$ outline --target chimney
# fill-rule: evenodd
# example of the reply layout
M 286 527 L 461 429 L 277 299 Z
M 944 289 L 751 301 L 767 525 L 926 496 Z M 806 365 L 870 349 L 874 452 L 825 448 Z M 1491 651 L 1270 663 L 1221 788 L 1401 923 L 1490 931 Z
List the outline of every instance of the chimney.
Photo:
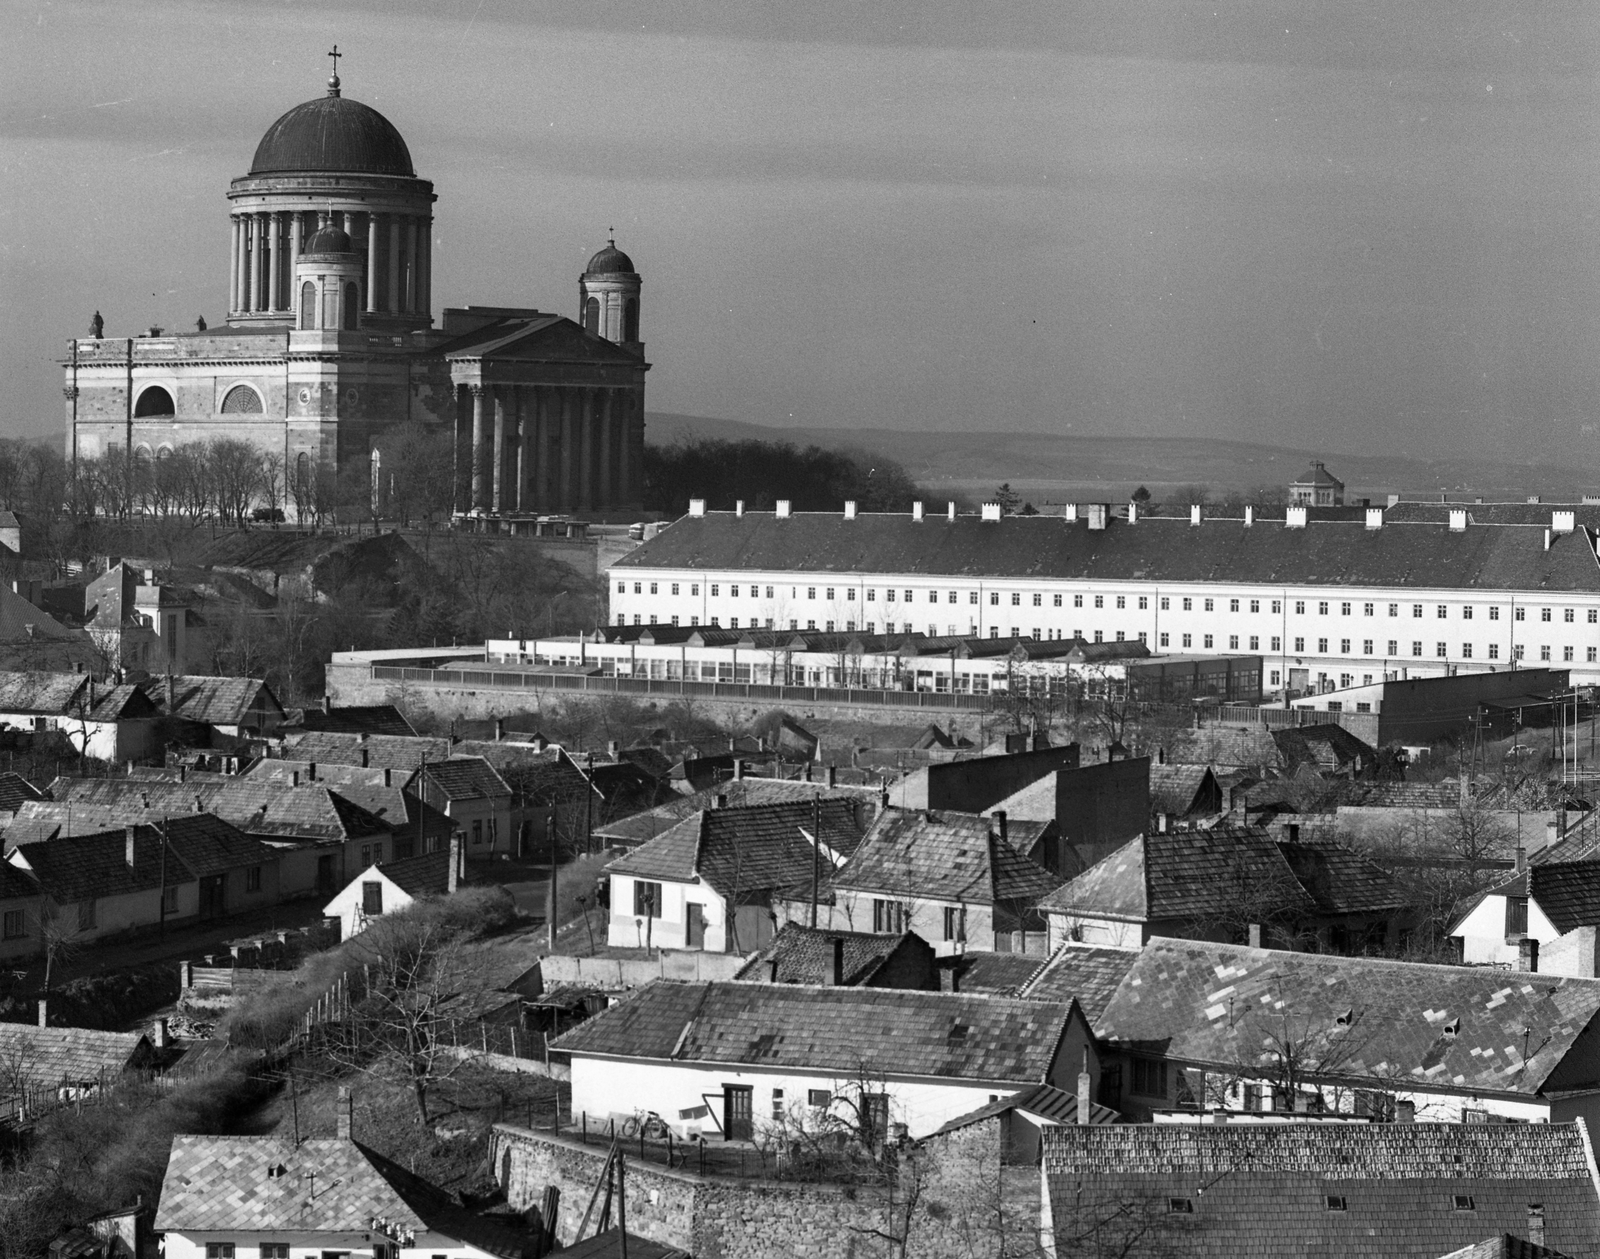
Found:
M 1227 812 L 1232 813 L 1238 811 L 1244 803 L 1244 791 L 1238 784 L 1228 787 Z
M 1159 746 L 1156 750 L 1156 764 L 1163 765 L 1166 763 L 1165 756 L 1165 750 L 1164 746 Z
M 331 702 L 331 698 L 325 694 L 321 702 L 322 711 L 326 714 L 331 712 L 332 707 Z
M 1191 526 L 1199 526 L 1202 522 L 1202 506 L 1199 504 L 1190 504 L 1190 522 Z
M 733 764 L 733 771 L 732 776 L 734 782 L 742 781 L 745 773 L 745 762 L 743 758 L 735 758 Z
M 924 520 L 924 505 L 922 501 L 918 500 L 913 502 L 912 511 L 912 518 L 914 522 L 920 522 Z
M 1528 972 L 1537 972 L 1539 959 L 1539 942 L 1535 938 L 1524 936 L 1518 940 L 1518 970 Z
M 192 962 L 184 961 L 179 964 L 180 991 L 190 989 L 193 985 Z
M 167 714 L 171 715 L 176 707 L 175 690 L 175 680 L 170 674 L 166 677 L 165 684 L 166 704 Z
M 504 719 L 497 716 L 494 720 L 494 741 L 498 743 L 504 740 Z
M 1255 508 L 1247 505 L 1244 509 L 1244 525 L 1252 528 L 1255 520 Z
M 1554 511 L 1552 515 L 1551 530 L 1554 535 L 1573 533 L 1576 527 L 1575 512 L 1568 510 L 1566 511 Z
M 1249 923 L 1248 928 L 1248 947 L 1259 949 L 1263 947 L 1263 933 L 1261 923 Z
M 952 523 L 955 522 L 957 515 L 956 503 L 953 501 L 947 501 L 947 520 Z
M 365 769 L 370 767 L 370 762 L 369 749 L 364 747 L 360 749 L 360 767 Z
M 724 793 L 719 793 L 715 799 L 715 808 L 718 810 L 726 809 L 728 805 L 728 796 Z
M 1416 1103 L 1411 1100 L 1401 1100 L 1396 1103 L 1396 1111 L 1394 1123 L 1411 1124 L 1415 1122 Z
M 383 785 L 386 787 L 393 787 L 393 770 L 389 767 L 385 767 L 383 771 Z
M 1129 524 L 1136 524 L 1138 519 L 1138 503 L 1130 501 L 1128 505 L 1127 513 L 1127 517 Z
M 460 830 L 452 830 L 449 847 L 449 864 L 447 874 L 446 894 L 454 894 L 457 890 L 459 885 L 462 861 L 462 855 L 461 834 Z
M 779 982 L 779 960 L 775 957 L 768 961 L 768 982 L 775 984 Z
M 826 767 L 826 786 L 831 789 L 836 787 L 837 783 L 837 767 L 831 764 Z
M 125 863 L 131 871 L 135 865 L 136 833 L 136 826 L 129 825 L 125 827 Z
M 1063 517 L 1066 522 L 1075 522 L 1079 519 L 1078 504 L 1069 502 L 1064 505 L 1064 515 Z
M 607 744 L 607 751 L 608 759 L 615 762 L 620 760 L 620 753 L 621 749 L 619 740 L 610 740 Z
M 1519 873 L 1525 872 L 1527 867 L 1527 856 L 1525 846 L 1519 842 L 1515 849 L 1515 870 Z
M 1157 834 L 1166 834 L 1169 830 L 1169 814 L 1165 811 L 1159 811 L 1157 814 Z
M 745 499 L 737 499 L 735 505 L 735 516 L 741 518 L 745 513 Z
M 168 1022 L 165 1017 L 154 1019 L 151 1031 L 151 1039 L 153 1046 L 157 1049 L 166 1049 L 169 1043 Z
M 994 810 L 993 816 L 996 820 L 999 837 L 1003 843 L 1009 845 L 1008 824 L 1008 817 L 1006 809 Z
M 41 1029 L 47 1026 L 48 1010 L 48 999 L 45 997 L 39 997 L 37 1005 L 37 1015 L 38 1025 Z
M 316 763 L 313 761 L 307 762 L 306 775 L 307 782 L 315 782 L 317 777 L 316 772 Z
M 830 985 L 837 987 L 844 986 L 845 980 L 845 965 L 844 961 L 845 943 L 843 938 L 835 937 L 830 942 L 830 955 L 831 963 L 829 975 L 826 982 Z
M 856 519 L 857 511 L 857 503 L 853 500 L 846 500 L 843 509 L 843 518 L 846 520 L 852 520 Z
M 179 781 L 181 785 L 186 782 L 187 765 L 179 765 Z
M 791 513 L 791 500 L 777 500 L 775 508 L 775 515 L 777 519 L 786 519 L 790 517 Z
M 1465 532 L 1467 528 L 1467 511 L 1463 509 L 1451 509 L 1448 514 L 1449 530 L 1453 532 Z M 1369 509 L 1369 518 L 1374 513 Z
M 1365 529 L 1370 530 L 1378 530 L 1382 528 L 1384 523 L 1384 516 L 1383 509 L 1368 507 L 1365 512 Z
M 811 761 L 807 761 L 804 766 L 804 781 L 811 782 L 812 780 Z
M 1107 528 L 1109 515 L 1106 504 L 1098 503 L 1086 506 L 1088 526 L 1089 530 L 1103 531 Z
M 987 522 L 998 522 L 1002 517 L 1002 504 L 985 502 L 981 506 L 981 520 Z
M 292 770 L 290 778 L 290 785 L 297 788 L 300 784 L 300 770 Z
M 1535 1246 L 1544 1246 L 1546 1237 L 1545 1226 L 1545 1209 L 1543 1204 L 1529 1204 L 1527 1208 L 1527 1241 Z
M 1078 1125 L 1089 1125 L 1092 1121 L 1092 1079 L 1089 1069 L 1088 1048 L 1085 1046 L 1082 1065 L 1077 1078 L 1077 1110 L 1076 1117 Z
M 1289 823 L 1286 827 L 1286 831 L 1288 842 L 1295 843 L 1299 842 L 1300 827 L 1298 823 Z
M 702 498 L 690 498 L 688 506 L 688 513 L 690 517 L 703 517 L 706 512 L 706 500 Z
M 1307 527 L 1308 512 L 1306 506 L 1288 506 L 1286 510 L 1285 527 L 1289 529 L 1303 529 Z
M 1543 549 L 1547 551 L 1550 549 L 1552 538 L 1552 531 L 1547 527 L 1543 532 Z M 30 624 L 27 628 L 30 632 L 30 637 L 33 628 Z
M 347 1141 L 352 1140 L 352 1112 L 353 1108 L 350 1088 L 341 1085 L 338 1090 L 336 1109 L 336 1139 Z

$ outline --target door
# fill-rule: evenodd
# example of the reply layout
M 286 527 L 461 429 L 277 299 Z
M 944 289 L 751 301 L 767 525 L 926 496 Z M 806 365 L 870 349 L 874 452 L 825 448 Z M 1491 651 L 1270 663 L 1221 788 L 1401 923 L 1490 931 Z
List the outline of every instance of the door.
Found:
M 199 884 L 199 912 L 201 917 L 207 919 L 221 917 L 226 913 L 226 875 L 220 875 L 203 877 Z
M 691 949 L 705 949 L 705 928 L 704 905 L 689 901 L 686 905 L 686 948 Z
M 321 893 L 332 893 L 334 889 L 335 875 L 335 858 L 332 854 L 319 856 L 317 864 L 317 890 Z
M 1306 694 L 1310 688 L 1310 669 L 1303 669 L 1289 668 L 1288 673 L 1288 689 L 1299 694 Z
M 723 1088 L 724 1100 L 724 1116 L 723 1129 L 725 1140 L 750 1140 L 753 1135 L 753 1087 L 729 1084 L 725 1084 Z

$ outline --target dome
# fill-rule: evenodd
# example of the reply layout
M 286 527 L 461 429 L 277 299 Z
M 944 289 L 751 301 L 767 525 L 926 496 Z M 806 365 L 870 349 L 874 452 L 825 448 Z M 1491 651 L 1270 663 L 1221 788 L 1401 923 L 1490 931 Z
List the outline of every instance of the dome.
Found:
M 318 228 L 306 241 L 302 250 L 303 254 L 351 253 L 356 251 L 350 236 L 339 227 L 329 224 Z
M 635 271 L 634 265 L 628 255 L 616 248 L 614 240 L 592 257 L 584 274 L 631 273 Z
M 396 128 L 377 111 L 354 100 L 331 94 L 296 106 L 273 123 L 260 141 L 249 174 L 254 175 L 284 172 L 320 172 L 363 173 L 405 177 L 415 177 L 408 148 Z

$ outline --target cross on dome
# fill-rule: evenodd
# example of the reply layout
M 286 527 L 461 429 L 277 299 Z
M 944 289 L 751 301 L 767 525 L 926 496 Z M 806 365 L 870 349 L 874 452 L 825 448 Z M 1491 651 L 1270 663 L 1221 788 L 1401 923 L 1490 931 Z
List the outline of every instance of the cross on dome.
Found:
M 337 63 L 339 58 L 346 54 L 341 54 L 335 44 L 328 55 L 333 61 L 333 72 L 328 82 L 328 96 L 338 97 L 340 93 L 340 81 L 337 71 Z

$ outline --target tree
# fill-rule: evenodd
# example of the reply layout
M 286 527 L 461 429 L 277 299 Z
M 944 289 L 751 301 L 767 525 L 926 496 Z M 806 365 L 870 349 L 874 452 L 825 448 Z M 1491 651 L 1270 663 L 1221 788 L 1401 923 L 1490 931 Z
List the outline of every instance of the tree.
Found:
M 754 510 L 770 510 L 778 499 L 790 501 L 794 511 L 838 511 L 844 501 L 855 501 L 860 511 L 906 511 L 913 500 L 932 496 L 914 483 L 901 465 L 883 456 L 852 450 L 826 450 L 815 445 L 801 449 L 790 443 L 692 438 L 665 447 L 645 446 L 645 507 L 675 515 L 684 513 L 690 498 L 704 498 L 711 510 L 731 510 L 738 499 Z
M 1008 482 L 1004 482 L 997 487 L 992 496 L 992 501 L 998 503 L 1001 509 L 1002 515 L 1009 515 L 1015 513 L 1021 497 L 1014 491 Z

